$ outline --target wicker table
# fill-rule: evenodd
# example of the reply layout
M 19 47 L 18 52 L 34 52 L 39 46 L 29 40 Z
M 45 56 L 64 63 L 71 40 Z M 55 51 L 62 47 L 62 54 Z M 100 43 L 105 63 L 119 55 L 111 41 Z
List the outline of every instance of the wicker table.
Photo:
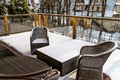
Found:
M 66 59 L 57 60 L 57 58 L 51 57 L 50 54 L 47 55 L 43 53 L 38 50 L 36 51 L 37 55 L 37 59 L 38 58 L 45 62 L 54 68 L 60 71 L 61 74 L 59 75 L 64 76 L 68 74 L 68 73 L 76 69 L 77 65 L 76 64 L 78 63 L 76 63 L 78 59 L 78 55 L 76 56 L 71 57 L 73 58 L 66 57 Z M 55 54 L 56 57 L 58 54 Z M 60 56 L 65 56 L 63 55 L 62 55 Z
M 51 68 L 50 66 L 49 66 L 45 63 L 40 60 L 30 57 L 26 56 L 12 56 L 10 57 L 5 57 L 1 59 L 0 60 L 0 79 L 6 78 L 8 79 L 12 78 L 11 80 L 14 78 L 16 79 L 17 77 L 17 80 L 20 78 L 25 79 L 32 79 L 30 78 L 34 79 L 38 78 L 38 77 L 41 78 L 40 76 L 44 76 L 40 74 L 42 74 L 52 69 Z M 37 77 L 36 76 L 37 74 Z
M 58 44 L 54 45 L 50 44 L 51 45 L 41 48 L 40 48 L 36 50 L 37 58 L 40 59 L 48 64 L 54 68 L 59 70 L 61 74 L 61 76 L 65 76 L 66 75 L 70 72 L 76 69 L 77 65 L 77 62 L 79 55 L 80 50 L 82 46 L 87 45 L 92 45 L 92 43 L 87 42 L 80 40 L 71 40 Z

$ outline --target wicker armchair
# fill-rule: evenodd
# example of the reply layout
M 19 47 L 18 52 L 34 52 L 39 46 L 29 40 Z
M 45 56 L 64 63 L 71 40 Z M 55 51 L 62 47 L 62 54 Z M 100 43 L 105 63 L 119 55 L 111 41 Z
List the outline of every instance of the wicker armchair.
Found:
M 45 27 L 36 27 L 32 29 L 32 34 L 30 38 L 31 50 L 32 55 L 35 51 L 35 49 L 49 45 L 49 39 L 47 33 L 47 28 Z
M 110 55 L 117 47 L 117 43 L 112 41 L 104 41 L 106 42 L 102 42 L 96 45 L 92 46 L 85 46 L 81 48 L 79 62 L 78 60 L 77 74 L 76 79 L 79 80 L 103 80 L 103 76 L 102 69 L 104 64 Z
M 52 69 L 51 66 L 50 66 L 44 62 L 38 59 L 27 56 L 7 56 L 9 57 L 4 57 L 0 59 L 0 80 L 58 80 L 58 79 L 60 76 L 60 72 L 56 69 Z

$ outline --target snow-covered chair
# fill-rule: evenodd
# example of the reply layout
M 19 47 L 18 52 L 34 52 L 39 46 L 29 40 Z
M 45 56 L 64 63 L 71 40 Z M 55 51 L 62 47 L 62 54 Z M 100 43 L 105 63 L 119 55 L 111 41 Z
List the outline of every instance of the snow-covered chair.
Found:
M 30 37 L 31 53 L 33 54 L 36 49 L 39 48 L 46 46 L 50 45 L 49 44 L 49 39 L 47 34 L 48 32 L 46 27 L 36 27 L 32 29 L 32 35 Z

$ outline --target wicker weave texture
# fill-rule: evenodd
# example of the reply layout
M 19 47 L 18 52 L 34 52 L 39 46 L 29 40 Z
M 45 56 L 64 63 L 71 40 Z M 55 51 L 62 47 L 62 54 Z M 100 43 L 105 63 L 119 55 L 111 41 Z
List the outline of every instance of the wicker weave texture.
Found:
M 34 53 L 35 49 L 49 45 L 49 39 L 47 33 L 48 32 L 46 27 L 36 27 L 32 29 L 32 34 L 30 38 L 31 50 L 32 53 Z
M 110 55 L 117 47 L 117 43 L 112 41 L 104 41 L 106 42 L 102 42 L 98 44 L 90 46 L 86 46 L 82 47 L 81 51 L 80 52 L 80 56 L 78 64 L 77 73 L 77 80 L 103 80 L 103 69 L 102 69 L 104 64 Z

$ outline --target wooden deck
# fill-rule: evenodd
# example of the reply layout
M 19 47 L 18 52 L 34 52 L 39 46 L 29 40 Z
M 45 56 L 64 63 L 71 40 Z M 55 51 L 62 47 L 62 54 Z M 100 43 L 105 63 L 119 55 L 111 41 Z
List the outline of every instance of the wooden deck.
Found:
M 119 73 L 120 75 L 120 66 L 119 68 L 120 64 L 119 61 L 120 63 L 120 50 L 118 49 L 116 49 L 111 55 L 105 64 L 103 68 L 104 73 L 105 73 L 110 76 L 112 80 L 119 80 L 120 78 Z M 76 75 L 76 72 L 72 73 L 70 73 L 72 74 L 67 77 L 68 76 L 65 76 L 60 78 L 60 80 L 74 80 Z M 7 54 L 6 49 L 5 51 L 6 53 L 4 54 Z M 7 56 L 9 55 L 4 55 Z M 3 55 L 2 57 L 4 57 Z M 53 35 L 53 37 L 54 37 L 54 36 Z

